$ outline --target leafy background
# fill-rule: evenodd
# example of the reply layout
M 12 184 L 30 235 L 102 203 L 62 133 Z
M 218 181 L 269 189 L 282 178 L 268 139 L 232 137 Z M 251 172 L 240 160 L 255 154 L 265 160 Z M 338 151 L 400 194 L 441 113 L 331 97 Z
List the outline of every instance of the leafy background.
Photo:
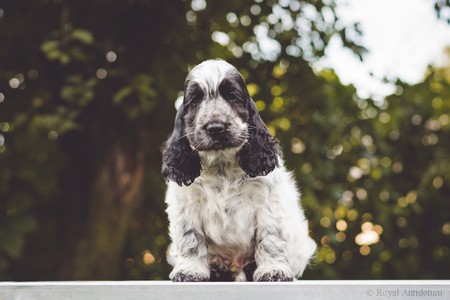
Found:
M 170 269 L 164 257 L 168 242 L 164 200 L 165 184 L 160 175 L 161 154 L 160 147 L 172 129 L 175 112 L 174 103 L 179 96 L 189 68 L 205 59 L 220 57 L 237 66 L 247 81 L 249 90 L 270 129 L 282 143 L 289 169 L 293 170 L 303 193 L 303 202 L 310 224 L 312 236 L 320 246 L 316 261 L 304 275 L 304 279 L 450 279 L 450 267 L 450 66 L 430 67 L 419 84 L 411 85 L 396 81 L 396 93 L 382 101 L 358 98 L 354 87 L 342 85 L 333 70 L 314 71 L 310 64 L 324 55 L 325 46 L 332 37 L 340 37 L 345 46 L 364 59 L 365 49 L 350 39 L 354 33 L 361 34 L 358 24 L 342 25 L 335 13 L 336 3 L 331 0 L 160 1 L 132 0 L 32 0 L 2 1 L 0 14 L 0 280 L 149 279 L 167 279 Z M 449 6 L 449 1 L 435 1 L 436 16 L 443 18 L 441 10 Z

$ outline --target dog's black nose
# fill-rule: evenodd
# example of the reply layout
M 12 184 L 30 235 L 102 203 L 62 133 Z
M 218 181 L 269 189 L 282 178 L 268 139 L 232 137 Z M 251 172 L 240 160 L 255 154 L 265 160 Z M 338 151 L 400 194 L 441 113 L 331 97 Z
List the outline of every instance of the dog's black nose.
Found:
M 224 133 L 225 129 L 225 124 L 221 123 L 213 122 L 215 123 L 210 123 L 206 125 L 206 131 L 207 131 L 209 135 L 216 136 L 221 134 Z

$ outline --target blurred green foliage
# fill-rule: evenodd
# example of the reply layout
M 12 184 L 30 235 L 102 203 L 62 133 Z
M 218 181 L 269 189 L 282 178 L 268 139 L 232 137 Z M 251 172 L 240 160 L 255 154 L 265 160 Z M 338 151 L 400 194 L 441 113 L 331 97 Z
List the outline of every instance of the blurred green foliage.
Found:
M 313 71 L 310 65 L 324 54 L 325 46 L 332 36 L 340 36 L 344 45 L 363 58 L 365 49 L 348 38 L 361 33 L 357 24 L 344 25 L 336 18 L 334 1 L 305 0 L 187 1 L 172 0 L 162 1 L 128 0 L 122 1 L 15 0 L 0 5 L 0 280 L 38 280 L 79 279 L 71 272 L 80 262 L 80 249 L 98 250 L 83 239 L 92 229 L 91 223 L 99 200 L 94 195 L 104 157 L 110 157 L 117 144 L 141 150 L 123 152 L 124 160 L 145 164 L 145 172 L 139 182 L 139 199 L 130 219 L 123 218 L 117 205 L 125 198 L 116 186 L 105 187 L 105 191 L 115 191 L 109 205 L 113 220 L 126 222 L 126 236 L 110 246 L 120 253 L 120 260 L 105 262 L 117 266 L 117 272 L 96 274 L 84 278 L 107 279 L 166 279 L 170 268 L 164 260 L 168 242 L 164 200 L 165 185 L 160 175 L 160 146 L 172 129 L 175 112 L 174 102 L 180 94 L 188 68 L 205 59 L 221 57 L 236 65 L 246 78 L 250 92 L 270 129 L 281 141 L 289 169 L 293 170 L 303 194 L 303 202 L 311 227 L 311 234 L 320 246 L 316 261 L 304 276 L 309 279 L 450 278 L 450 133 L 450 67 L 430 68 L 422 82 L 412 86 L 397 81 L 395 94 L 382 101 L 358 98 L 354 87 L 342 85 L 332 70 Z M 436 1 L 436 12 L 448 7 L 448 2 Z M 134 159 L 134 153 L 145 153 L 143 162 Z

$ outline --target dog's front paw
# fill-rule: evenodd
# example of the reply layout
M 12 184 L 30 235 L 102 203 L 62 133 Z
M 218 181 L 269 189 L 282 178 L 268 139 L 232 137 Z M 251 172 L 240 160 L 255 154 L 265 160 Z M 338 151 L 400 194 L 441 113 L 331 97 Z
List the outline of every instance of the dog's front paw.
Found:
M 187 274 L 179 272 L 180 273 L 175 274 L 173 278 L 172 279 L 173 282 L 204 282 L 209 281 L 209 278 L 206 277 L 200 274 Z
M 293 281 L 293 277 L 284 273 L 281 271 L 274 271 L 270 272 L 260 274 L 256 273 L 255 273 L 254 277 L 254 281 L 265 282 L 288 282 Z

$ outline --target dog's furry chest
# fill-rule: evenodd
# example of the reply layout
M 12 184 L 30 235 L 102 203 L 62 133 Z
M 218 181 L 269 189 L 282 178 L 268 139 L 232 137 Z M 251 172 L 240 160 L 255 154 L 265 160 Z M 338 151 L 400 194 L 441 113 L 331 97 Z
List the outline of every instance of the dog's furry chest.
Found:
M 208 251 L 213 257 L 217 256 L 222 259 L 231 260 L 237 259 L 242 260 L 252 259 L 254 253 L 256 222 L 257 207 L 256 203 L 261 197 L 264 192 L 264 188 L 257 180 L 247 179 L 242 176 L 238 177 L 207 176 L 199 178 L 196 183 L 192 185 L 191 190 L 192 196 L 198 200 L 201 228 L 206 238 L 208 246 Z M 256 184 L 259 189 L 254 189 Z

